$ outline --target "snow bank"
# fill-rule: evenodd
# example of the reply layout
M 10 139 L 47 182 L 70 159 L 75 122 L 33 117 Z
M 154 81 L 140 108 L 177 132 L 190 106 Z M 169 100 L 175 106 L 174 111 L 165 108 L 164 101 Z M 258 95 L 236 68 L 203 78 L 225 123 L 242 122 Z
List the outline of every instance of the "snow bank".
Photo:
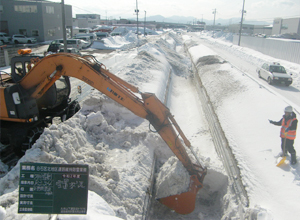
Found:
M 58 218 L 62 220 L 96 220 L 100 219 L 115 220 L 121 220 L 116 215 L 114 211 L 106 201 L 94 192 L 88 190 L 88 209 L 86 215 L 58 215 Z M 15 192 L 10 193 L 5 196 L 1 198 L 0 203 L 1 201 L 0 212 L 0 220 L 7 218 L 8 219 L 21 220 L 48 220 L 50 216 L 43 214 L 18 214 L 18 203 L 12 204 L 13 201 L 18 201 L 18 190 L 13 191 Z M 1 206 L 7 207 L 5 209 Z
M 125 219 L 140 219 L 144 211 L 144 204 L 148 189 L 150 185 L 149 180 L 152 170 L 153 156 L 156 150 L 161 157 L 168 157 L 171 153 L 158 134 L 149 132 L 148 122 L 136 116 L 131 112 L 100 93 L 94 90 L 84 101 L 81 110 L 73 117 L 61 124 L 54 124 L 45 130 L 32 149 L 28 150 L 20 162 L 66 163 L 81 164 L 89 164 L 89 190 L 94 192 L 105 200 L 118 217 Z M 160 99 L 164 98 L 166 83 L 170 67 L 158 44 L 155 48 L 145 45 L 139 49 L 139 53 L 134 55 L 134 63 L 128 63 L 127 67 L 122 70 L 119 65 L 117 74 L 127 81 L 132 82 L 146 91 L 156 93 Z M 17 192 L 19 177 L 19 163 L 6 176 L 0 179 L 0 206 L 4 204 L 6 211 L 12 208 L 17 210 Z M 26 215 L 32 218 L 33 215 Z M 14 215 L 11 213 L 6 216 Z
M 141 45 L 145 44 L 147 41 L 146 39 L 142 38 L 138 39 L 136 35 L 132 32 L 131 31 L 127 33 L 123 32 L 122 31 L 122 35 L 118 36 L 112 36 L 105 38 L 101 41 L 96 41 L 92 44 L 91 48 L 96 49 L 100 49 L 117 50 L 115 49 L 124 50 L 128 50 L 134 48 L 138 46 L 138 44 Z

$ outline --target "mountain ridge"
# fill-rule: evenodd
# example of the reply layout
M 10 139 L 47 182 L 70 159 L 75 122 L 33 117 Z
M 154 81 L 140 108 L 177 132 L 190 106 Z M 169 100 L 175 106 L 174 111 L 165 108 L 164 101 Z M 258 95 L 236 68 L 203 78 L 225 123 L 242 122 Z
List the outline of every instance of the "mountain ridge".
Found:
M 190 24 L 196 23 L 198 21 L 202 21 L 206 23 L 206 25 L 213 25 L 213 20 L 205 19 L 200 19 L 190 16 L 187 17 L 183 16 L 177 16 L 165 17 L 161 15 L 156 15 L 147 17 L 146 16 L 146 20 L 149 21 L 163 22 L 170 23 Z M 215 25 L 219 25 L 226 26 L 232 24 L 239 24 L 241 20 L 241 18 L 236 18 L 224 19 L 220 18 L 215 20 Z M 244 24 L 263 25 L 269 25 L 274 23 L 272 22 L 260 21 L 256 20 L 244 20 L 243 22 Z M 133 17 L 132 20 L 135 20 Z

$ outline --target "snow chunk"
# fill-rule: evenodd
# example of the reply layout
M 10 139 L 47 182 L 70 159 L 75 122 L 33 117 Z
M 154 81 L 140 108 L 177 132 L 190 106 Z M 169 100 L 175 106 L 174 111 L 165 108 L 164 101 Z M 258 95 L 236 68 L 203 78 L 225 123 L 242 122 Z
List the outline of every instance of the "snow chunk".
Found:
M 1 206 L 0 207 L 0 219 L 4 219 L 6 214 L 6 210 Z
M 187 192 L 189 187 L 190 181 L 190 176 L 188 172 L 182 164 L 177 158 L 173 156 L 168 159 L 168 160 L 161 168 L 156 181 L 156 198 L 162 198 L 183 193 L 183 192 Z

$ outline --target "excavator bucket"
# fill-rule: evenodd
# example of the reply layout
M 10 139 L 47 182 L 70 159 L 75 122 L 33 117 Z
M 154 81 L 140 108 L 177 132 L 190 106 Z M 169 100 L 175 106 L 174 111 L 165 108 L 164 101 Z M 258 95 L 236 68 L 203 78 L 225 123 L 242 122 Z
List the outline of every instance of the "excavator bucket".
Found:
M 179 214 L 188 214 L 194 211 L 195 207 L 196 199 L 197 192 L 203 187 L 202 183 L 200 183 L 197 177 L 197 175 L 192 175 L 190 178 L 190 185 L 188 191 L 183 193 L 166 197 L 158 199 L 158 201 L 165 205 Z

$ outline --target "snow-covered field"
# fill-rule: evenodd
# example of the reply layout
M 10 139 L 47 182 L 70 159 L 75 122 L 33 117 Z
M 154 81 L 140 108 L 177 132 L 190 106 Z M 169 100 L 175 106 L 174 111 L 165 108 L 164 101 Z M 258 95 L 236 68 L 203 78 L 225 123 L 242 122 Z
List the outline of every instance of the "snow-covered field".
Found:
M 147 190 L 149 189 L 154 155 L 157 155 L 159 167 L 173 155 L 158 134 L 150 131 L 148 121 L 139 118 L 129 111 L 95 90 L 83 101 L 82 108 L 75 116 L 63 123 L 47 128 L 36 143 L 20 161 L 25 162 L 88 164 L 90 172 L 88 210 L 87 215 L 59 215 L 59 219 L 145 219 L 145 214 L 151 219 L 253 219 L 268 220 L 297 219 L 300 214 L 298 207 L 300 200 L 300 173 L 299 156 L 297 165 L 290 165 L 288 156 L 286 163 L 280 167 L 276 166 L 281 151 L 279 134 L 280 128 L 269 124 L 268 119 L 278 120 L 282 117 L 284 108 L 291 103 L 271 91 L 272 87 L 264 88 L 259 82 L 233 68 L 228 62 L 224 62 L 215 52 L 201 44 L 201 37 L 205 39 L 231 53 L 242 54 L 254 63 L 257 52 L 218 41 L 206 35 L 191 35 L 183 32 L 181 36 L 171 32 L 142 39 L 140 48 L 125 47 L 122 45 L 136 45 L 136 39 L 133 35 L 115 39 L 120 49 L 109 54 L 96 54 L 97 59 L 108 67 L 110 71 L 137 87 L 143 92 L 152 92 L 163 102 L 165 101 L 183 131 L 191 143 L 196 154 L 208 169 L 208 173 L 204 181 L 204 188 L 199 191 L 195 211 L 189 215 L 181 216 L 172 212 L 159 203 L 154 203 L 149 215 L 146 211 Z M 249 207 L 241 207 L 237 204 L 221 161 L 214 147 L 205 116 L 202 111 L 200 102 L 193 86 L 193 79 L 190 72 L 191 62 L 186 50 L 191 56 L 198 69 L 202 82 L 208 94 L 241 171 L 242 180 L 249 196 Z M 48 219 L 49 215 L 17 214 L 18 202 L 19 164 L 0 180 L 0 219 Z M 294 82 L 300 82 L 300 65 L 290 63 L 285 67 L 294 72 Z M 172 74 L 171 88 L 168 98 L 164 100 L 170 69 Z M 264 60 L 268 62 L 269 58 L 260 53 L 257 65 Z M 295 143 L 295 150 L 300 152 L 300 143 L 296 138 Z M 295 111 L 299 119 L 300 103 L 296 103 Z M 299 83 L 295 83 L 295 88 L 299 89 Z M 7 168 L 1 163 L 2 170 Z M 115 41 L 110 40 L 110 45 Z

